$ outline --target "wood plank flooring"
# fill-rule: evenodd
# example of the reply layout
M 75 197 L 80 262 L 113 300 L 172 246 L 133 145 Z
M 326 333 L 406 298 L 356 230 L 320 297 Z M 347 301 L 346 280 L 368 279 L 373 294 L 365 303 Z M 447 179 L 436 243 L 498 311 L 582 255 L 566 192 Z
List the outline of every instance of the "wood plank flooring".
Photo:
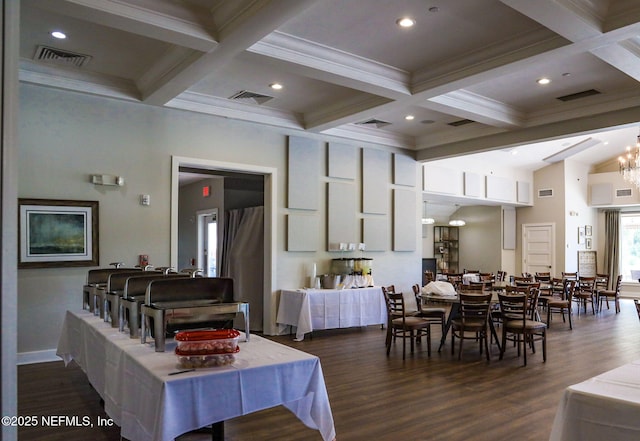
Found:
M 548 334 L 548 360 L 542 364 L 541 348 L 534 354 L 528 354 L 528 367 L 523 367 L 514 347 L 508 347 L 503 361 L 498 360 L 497 347 L 493 345 L 494 354 L 490 362 L 479 355 L 477 346 L 466 342 L 462 361 L 451 355 L 450 341 L 438 354 L 439 331 L 434 333 L 431 358 L 421 346 L 403 362 L 401 342 L 396 343 L 387 358 L 384 345 L 385 332 L 379 326 L 314 332 L 313 338 L 294 343 L 290 336 L 272 337 L 276 341 L 320 356 L 334 418 L 338 441 L 399 440 L 421 441 L 500 440 L 538 441 L 548 439 L 556 408 L 566 387 L 636 359 L 640 359 L 640 324 L 632 300 L 622 300 L 622 313 L 616 315 L 613 309 L 594 315 L 574 312 L 574 328 L 572 332 L 559 316 L 555 316 Z M 83 372 L 73 363 L 67 368 L 60 362 L 19 366 L 19 415 L 47 415 L 89 416 L 94 422 L 98 415 L 106 417 Z M 321 440 L 319 433 L 304 426 L 286 408 L 278 407 L 226 421 L 226 441 L 282 441 Z M 40 427 L 19 429 L 20 441 L 118 441 L 118 428 L 91 428 Z M 209 439 L 204 433 L 181 436 L 180 441 Z

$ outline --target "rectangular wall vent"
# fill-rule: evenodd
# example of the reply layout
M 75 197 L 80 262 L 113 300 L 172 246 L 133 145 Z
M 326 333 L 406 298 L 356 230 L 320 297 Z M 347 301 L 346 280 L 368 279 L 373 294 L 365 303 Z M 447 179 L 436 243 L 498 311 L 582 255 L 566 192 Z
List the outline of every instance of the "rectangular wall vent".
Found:
M 616 197 L 631 197 L 632 195 L 632 189 L 630 188 L 626 188 L 624 189 L 616 189 Z
M 583 91 L 579 92 L 558 97 L 556 98 L 559 100 L 567 102 L 567 101 L 571 101 L 584 98 L 602 93 L 594 89 L 590 89 Z
M 538 198 L 554 197 L 553 196 L 553 189 L 539 189 L 538 192 Z

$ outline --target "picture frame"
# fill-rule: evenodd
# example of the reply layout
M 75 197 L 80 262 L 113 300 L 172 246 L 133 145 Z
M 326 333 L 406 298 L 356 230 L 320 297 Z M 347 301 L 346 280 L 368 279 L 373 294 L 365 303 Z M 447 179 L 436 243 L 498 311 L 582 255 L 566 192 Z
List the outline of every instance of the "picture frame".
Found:
M 584 244 L 585 242 L 585 227 L 578 227 L 578 244 Z
M 99 201 L 58 200 L 50 199 L 33 199 L 19 198 L 18 203 L 18 268 L 41 268 L 95 266 L 99 266 Z
M 590 238 L 586 238 L 585 243 L 585 247 L 587 250 L 591 250 L 592 248 L 592 238 L 588 237 Z
M 592 235 L 592 226 L 590 225 L 586 225 L 585 228 L 585 236 L 587 237 L 591 237 Z

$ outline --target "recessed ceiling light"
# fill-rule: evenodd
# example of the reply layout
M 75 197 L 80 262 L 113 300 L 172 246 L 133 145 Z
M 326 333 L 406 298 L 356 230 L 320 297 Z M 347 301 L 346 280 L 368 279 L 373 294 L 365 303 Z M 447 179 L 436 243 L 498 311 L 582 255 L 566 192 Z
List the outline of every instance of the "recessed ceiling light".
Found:
M 278 83 L 273 83 L 269 85 L 272 89 L 277 90 L 281 90 L 283 88 L 282 84 Z
M 518 154 L 518 150 L 517 149 L 513 149 L 511 152 L 512 155 L 514 156 Z
M 538 79 L 537 82 L 539 85 L 546 85 L 550 83 L 552 81 L 548 78 L 545 77 Z
M 52 31 L 50 35 L 55 38 L 58 39 L 66 39 L 66 34 L 60 31 Z
M 399 26 L 405 28 L 409 28 L 415 25 L 415 20 L 409 17 L 405 17 L 398 19 L 396 22 Z
M 406 115 L 405 118 L 405 120 L 412 121 L 410 120 L 414 120 L 415 116 L 414 118 L 414 115 Z

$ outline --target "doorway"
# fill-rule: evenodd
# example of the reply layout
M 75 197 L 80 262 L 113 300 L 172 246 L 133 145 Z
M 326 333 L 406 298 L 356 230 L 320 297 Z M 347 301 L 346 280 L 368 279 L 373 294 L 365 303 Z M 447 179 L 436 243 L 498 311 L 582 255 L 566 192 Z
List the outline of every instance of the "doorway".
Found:
M 273 335 L 277 333 L 275 322 L 276 313 L 275 284 L 277 270 L 275 257 L 276 253 L 277 224 L 275 219 L 276 205 L 277 169 L 268 167 L 214 161 L 202 159 L 174 156 L 172 160 L 171 219 L 171 248 L 170 253 L 172 266 L 176 266 L 178 261 L 178 210 L 180 169 L 200 170 L 207 173 L 217 172 L 221 174 L 230 173 L 243 173 L 262 176 L 264 183 L 264 234 L 262 303 L 263 332 L 268 335 Z M 219 267 L 216 273 L 220 273 Z
M 553 277 L 555 274 L 555 223 L 547 223 L 543 224 L 523 224 L 522 229 L 522 272 L 533 274 L 537 272 L 549 272 Z
M 218 210 L 214 209 L 210 211 L 197 212 L 198 222 L 198 252 L 197 267 L 202 268 L 206 277 L 218 277 L 218 260 L 217 256 L 218 252 Z

